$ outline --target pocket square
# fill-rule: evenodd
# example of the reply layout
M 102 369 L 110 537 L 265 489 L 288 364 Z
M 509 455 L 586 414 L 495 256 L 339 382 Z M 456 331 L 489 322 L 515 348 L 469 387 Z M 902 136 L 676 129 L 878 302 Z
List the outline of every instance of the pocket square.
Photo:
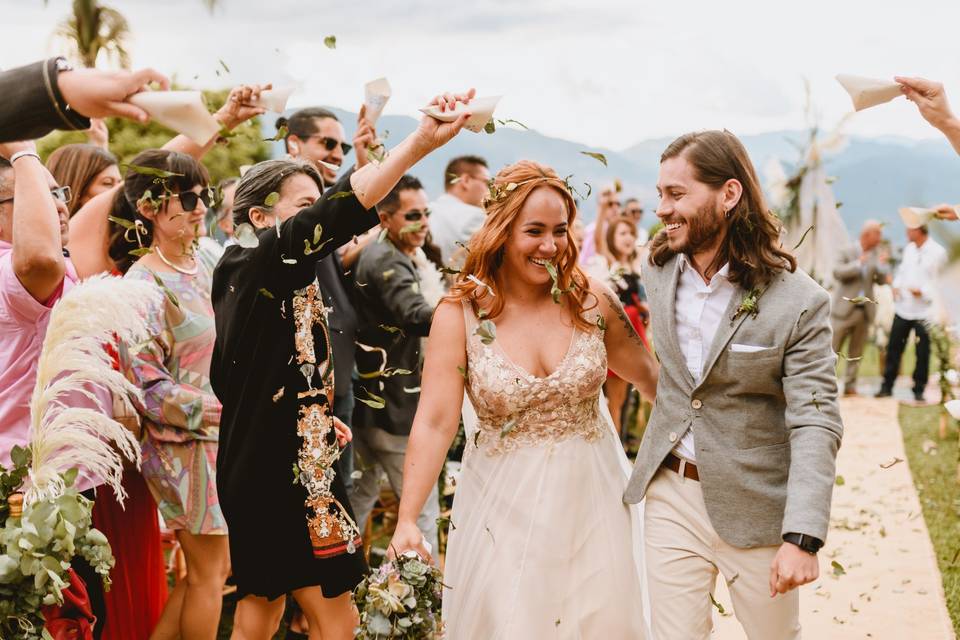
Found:
M 755 353 L 772 349 L 772 347 L 760 346 L 743 344 L 731 343 L 730 347 L 730 351 L 736 353 Z

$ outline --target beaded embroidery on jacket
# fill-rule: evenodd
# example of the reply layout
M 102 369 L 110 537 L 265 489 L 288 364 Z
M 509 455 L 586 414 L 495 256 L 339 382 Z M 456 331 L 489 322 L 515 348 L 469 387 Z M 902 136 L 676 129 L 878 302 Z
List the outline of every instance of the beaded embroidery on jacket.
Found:
M 307 489 L 307 520 L 315 557 L 329 557 L 345 552 L 354 553 L 360 543 L 360 531 L 344 507 L 334 497 L 331 486 L 335 476 L 334 464 L 342 452 L 336 440 L 331 412 L 334 379 L 327 314 L 329 310 L 324 307 L 318 284 L 315 280 L 309 287 L 294 292 L 292 301 L 295 329 L 296 364 L 306 380 L 306 390 L 297 394 L 298 400 L 307 402 L 300 404 L 297 431 L 302 440 L 297 462 L 299 482 Z M 322 362 L 318 362 L 313 332 L 315 328 L 323 334 L 325 349 Z

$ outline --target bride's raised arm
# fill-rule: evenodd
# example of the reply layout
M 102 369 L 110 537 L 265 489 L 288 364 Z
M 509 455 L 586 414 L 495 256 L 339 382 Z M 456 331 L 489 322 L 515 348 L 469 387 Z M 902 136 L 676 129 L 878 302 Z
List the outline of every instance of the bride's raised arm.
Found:
M 652 402 L 655 397 L 659 367 L 657 361 L 638 335 L 619 300 L 608 286 L 591 277 L 590 281 L 591 291 L 597 295 L 599 310 L 603 315 L 605 323 L 605 335 L 604 339 L 608 360 L 608 367 L 618 376 L 634 385 L 645 399 Z
M 466 370 L 466 341 L 464 316 L 461 303 L 445 299 L 435 312 L 428 341 L 421 380 L 421 393 L 408 444 L 404 464 L 402 494 L 396 530 L 388 550 L 388 558 L 412 549 L 428 560 L 430 556 L 423 544 L 423 537 L 415 522 L 441 472 L 445 458 L 458 429 L 464 390 L 464 376 L 460 373 Z

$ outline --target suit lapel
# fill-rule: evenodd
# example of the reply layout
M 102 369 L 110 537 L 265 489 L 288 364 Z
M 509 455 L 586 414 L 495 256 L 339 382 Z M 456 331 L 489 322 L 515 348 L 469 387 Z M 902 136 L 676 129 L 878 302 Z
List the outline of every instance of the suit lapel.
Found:
M 696 383 L 687 366 L 686 361 L 679 344 L 676 322 L 676 295 L 680 273 L 680 258 L 674 258 L 672 272 L 667 283 L 663 306 L 666 323 L 666 348 L 675 365 L 682 373 L 684 379 L 692 390 Z
M 734 334 L 740 326 L 750 314 L 737 312 L 747 294 L 742 288 L 738 287 L 731 297 L 730 301 L 715 335 L 704 366 L 700 382 L 705 381 L 719 357 Z

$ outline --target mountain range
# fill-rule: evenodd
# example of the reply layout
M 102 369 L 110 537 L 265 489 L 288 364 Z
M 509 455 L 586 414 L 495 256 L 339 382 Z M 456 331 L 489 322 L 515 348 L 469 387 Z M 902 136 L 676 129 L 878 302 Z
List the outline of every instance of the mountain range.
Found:
M 833 186 L 838 201 L 842 202 L 841 213 L 851 237 L 855 237 L 863 220 L 875 218 L 887 223 L 887 235 L 897 244 L 905 243 L 903 227 L 896 210 L 903 206 L 926 206 L 945 202 L 960 203 L 960 159 L 943 138 L 921 141 L 895 137 L 869 138 L 851 136 L 840 150 L 826 156 L 825 167 L 836 179 Z M 656 222 L 653 212 L 657 203 L 655 187 L 660 154 L 672 139 L 666 138 L 645 140 L 622 150 L 589 147 L 583 144 L 545 135 L 510 124 L 498 127 L 494 134 L 464 132 L 439 151 L 425 158 L 412 171 L 423 183 L 431 198 L 441 193 L 445 165 L 452 157 L 465 154 L 478 154 L 488 161 L 492 174 L 505 165 L 526 158 L 552 166 L 561 177 L 573 174 L 571 182 L 586 196 L 588 183 L 595 194 L 580 203 L 582 216 L 588 221 L 595 216 L 597 190 L 617 178 L 623 185 L 622 197 L 640 197 L 646 211 L 642 224 L 648 227 Z M 764 168 L 771 158 L 778 158 L 789 176 L 799 157 L 799 147 L 808 135 L 805 131 L 793 130 L 740 136 L 764 182 Z M 415 129 L 418 121 L 408 116 L 386 115 L 379 118 L 378 131 L 389 148 Z M 333 108 L 343 124 L 349 141 L 355 128 L 356 114 Z M 603 153 L 608 166 L 587 155 L 583 151 Z M 947 235 L 944 224 L 934 234 Z M 272 130 L 272 123 L 265 121 L 265 131 Z M 283 153 L 278 142 L 275 154 Z

